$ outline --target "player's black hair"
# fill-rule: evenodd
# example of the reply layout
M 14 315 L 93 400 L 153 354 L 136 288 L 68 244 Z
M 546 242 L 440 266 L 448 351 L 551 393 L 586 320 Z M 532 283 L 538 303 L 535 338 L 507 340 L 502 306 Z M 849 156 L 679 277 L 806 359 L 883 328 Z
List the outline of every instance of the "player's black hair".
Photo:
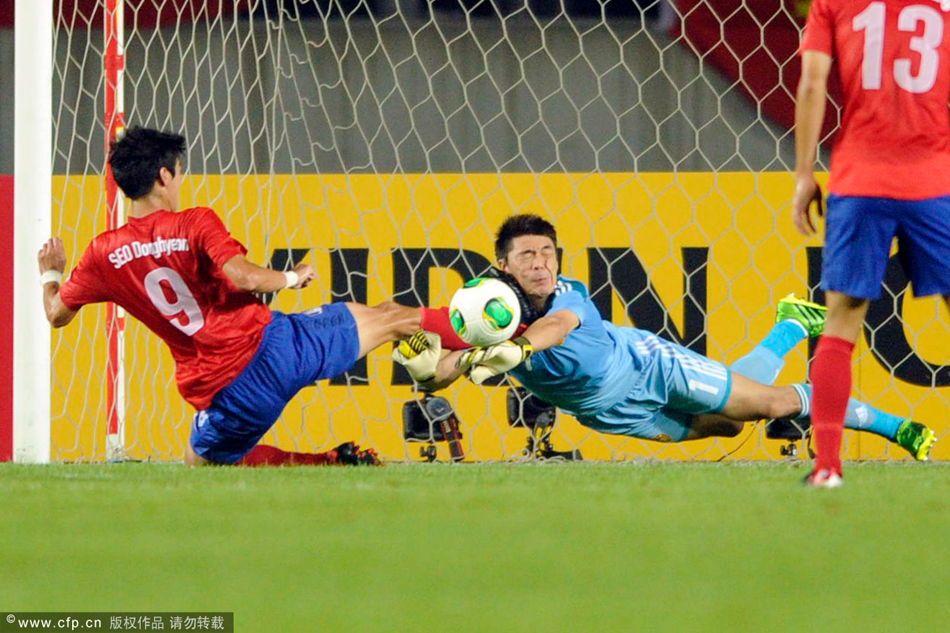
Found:
M 113 142 L 110 147 L 109 162 L 115 181 L 125 195 L 134 200 L 141 198 L 149 193 L 158 179 L 161 168 L 165 167 L 174 174 L 176 163 L 185 153 L 185 138 L 181 135 L 136 126 L 128 129 L 120 140 Z
M 538 215 L 530 214 L 521 214 L 511 216 L 504 221 L 497 232 L 494 246 L 496 260 L 504 260 L 512 246 L 512 241 L 519 236 L 528 235 L 540 235 L 549 237 L 556 246 L 557 242 L 556 230 L 552 224 Z

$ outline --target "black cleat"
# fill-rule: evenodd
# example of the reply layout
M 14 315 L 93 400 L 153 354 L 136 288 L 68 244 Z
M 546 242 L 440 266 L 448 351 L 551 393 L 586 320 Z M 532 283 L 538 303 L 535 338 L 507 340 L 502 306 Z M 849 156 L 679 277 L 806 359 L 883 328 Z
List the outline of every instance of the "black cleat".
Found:
M 790 418 L 779 418 L 770 420 L 766 424 L 766 438 L 791 441 L 797 441 L 806 439 L 810 435 L 811 429 L 811 424 L 810 420 L 798 420 Z
M 374 449 L 361 449 L 355 442 L 346 442 L 333 449 L 336 453 L 336 463 L 342 465 L 350 465 L 357 466 L 361 465 L 376 466 L 381 466 L 382 462 Z

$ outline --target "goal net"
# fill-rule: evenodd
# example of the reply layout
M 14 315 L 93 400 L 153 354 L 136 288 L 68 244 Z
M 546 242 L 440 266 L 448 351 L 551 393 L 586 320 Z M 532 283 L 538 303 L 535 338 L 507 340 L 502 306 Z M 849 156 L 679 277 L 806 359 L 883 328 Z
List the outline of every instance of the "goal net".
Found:
M 183 132 L 189 145 L 183 206 L 212 206 L 257 262 L 277 267 L 306 259 L 319 273 L 311 288 L 264 297 L 277 310 L 298 311 L 336 300 L 446 306 L 456 288 L 491 265 L 493 231 L 511 213 L 538 212 L 559 228 L 562 273 L 587 283 L 605 319 L 654 331 L 729 364 L 748 352 L 773 324 L 775 302 L 790 291 L 819 300 L 820 242 L 797 236 L 788 217 L 793 157 L 790 111 L 798 64 L 794 51 L 807 2 L 735 0 L 169 0 L 125 0 L 123 104 L 127 123 Z M 171 358 L 159 339 L 129 318 L 125 331 L 122 385 L 110 397 L 108 363 L 110 329 L 104 307 L 88 307 L 70 327 L 53 332 L 52 459 L 104 459 L 110 409 L 124 410 L 121 452 L 130 459 L 177 460 L 183 455 L 193 414 L 175 390 Z M 95 233 L 106 229 L 104 21 L 103 2 L 58 2 L 54 49 L 54 233 L 64 238 L 72 265 Z M 899 267 L 892 265 L 884 300 L 875 304 L 856 358 L 855 393 L 872 404 L 930 424 L 946 437 L 950 394 L 950 325 L 935 300 L 911 300 Z M 403 405 L 418 398 L 404 373 L 394 370 L 388 347 L 373 352 L 345 376 L 301 391 L 263 441 L 299 451 L 326 450 L 347 439 L 375 448 L 388 460 L 418 459 L 418 445 L 404 441 Z M 672 459 L 779 458 L 781 443 L 767 438 L 762 424 L 750 425 L 738 437 L 670 444 L 597 434 L 560 412 L 549 440 L 558 451 L 580 450 L 585 459 L 668 458 Z M 506 411 L 509 383 L 481 387 L 461 382 L 443 392 L 461 420 L 462 446 L 471 460 L 502 460 L 522 457 L 530 432 L 510 425 Z M 904 454 L 873 435 L 847 433 L 849 458 L 904 458 Z M 806 344 L 790 355 L 780 382 L 805 380 L 809 350 Z M 937 444 L 936 458 L 950 457 L 950 441 Z

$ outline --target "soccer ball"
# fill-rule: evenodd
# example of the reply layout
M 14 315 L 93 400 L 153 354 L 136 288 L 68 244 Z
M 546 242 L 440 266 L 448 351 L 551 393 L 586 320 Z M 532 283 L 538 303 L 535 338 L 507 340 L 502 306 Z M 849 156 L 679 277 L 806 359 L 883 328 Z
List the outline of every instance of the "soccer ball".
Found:
M 520 305 L 514 291 L 505 283 L 496 279 L 479 277 L 469 281 L 455 293 L 450 303 L 450 322 L 456 333 L 467 343 L 476 347 L 483 347 L 496 344 L 509 339 L 514 333 L 520 322 L 521 314 Z

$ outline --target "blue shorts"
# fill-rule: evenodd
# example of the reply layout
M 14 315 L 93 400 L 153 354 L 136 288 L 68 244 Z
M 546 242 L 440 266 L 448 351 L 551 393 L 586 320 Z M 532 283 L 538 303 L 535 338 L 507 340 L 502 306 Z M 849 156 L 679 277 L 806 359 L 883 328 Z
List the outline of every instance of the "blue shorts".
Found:
M 632 352 L 641 358 L 649 358 L 639 378 L 626 397 L 609 408 L 591 416 L 577 416 L 581 423 L 600 432 L 625 435 L 656 441 L 679 442 L 687 438 L 695 416 L 719 411 L 725 406 L 732 389 L 732 373 L 726 366 L 681 346 L 638 330 L 623 328 Z
M 840 292 L 852 297 L 866 299 L 879 299 L 893 237 L 898 238 L 898 255 L 911 282 L 915 297 L 937 294 L 950 295 L 950 196 L 915 201 L 879 198 L 831 195 L 828 199 L 825 247 L 823 251 L 822 289 Z
M 608 411 L 592 417 L 578 417 L 578 421 L 589 428 L 603 433 L 628 436 L 662 442 L 681 442 L 687 438 L 696 414 L 674 411 L 660 408 L 652 409 L 644 405 L 632 402 L 626 402 L 621 406 L 617 406 Z
M 274 311 L 272 321 L 265 329 L 262 341 L 252 360 L 234 380 L 215 395 L 210 407 L 196 413 L 191 432 L 191 446 L 199 456 L 216 463 L 231 464 L 239 460 L 251 450 L 276 421 L 286 405 L 299 390 L 320 380 L 334 377 L 350 369 L 358 359 L 359 340 L 356 322 L 346 304 L 336 302 L 304 313 L 286 314 Z

